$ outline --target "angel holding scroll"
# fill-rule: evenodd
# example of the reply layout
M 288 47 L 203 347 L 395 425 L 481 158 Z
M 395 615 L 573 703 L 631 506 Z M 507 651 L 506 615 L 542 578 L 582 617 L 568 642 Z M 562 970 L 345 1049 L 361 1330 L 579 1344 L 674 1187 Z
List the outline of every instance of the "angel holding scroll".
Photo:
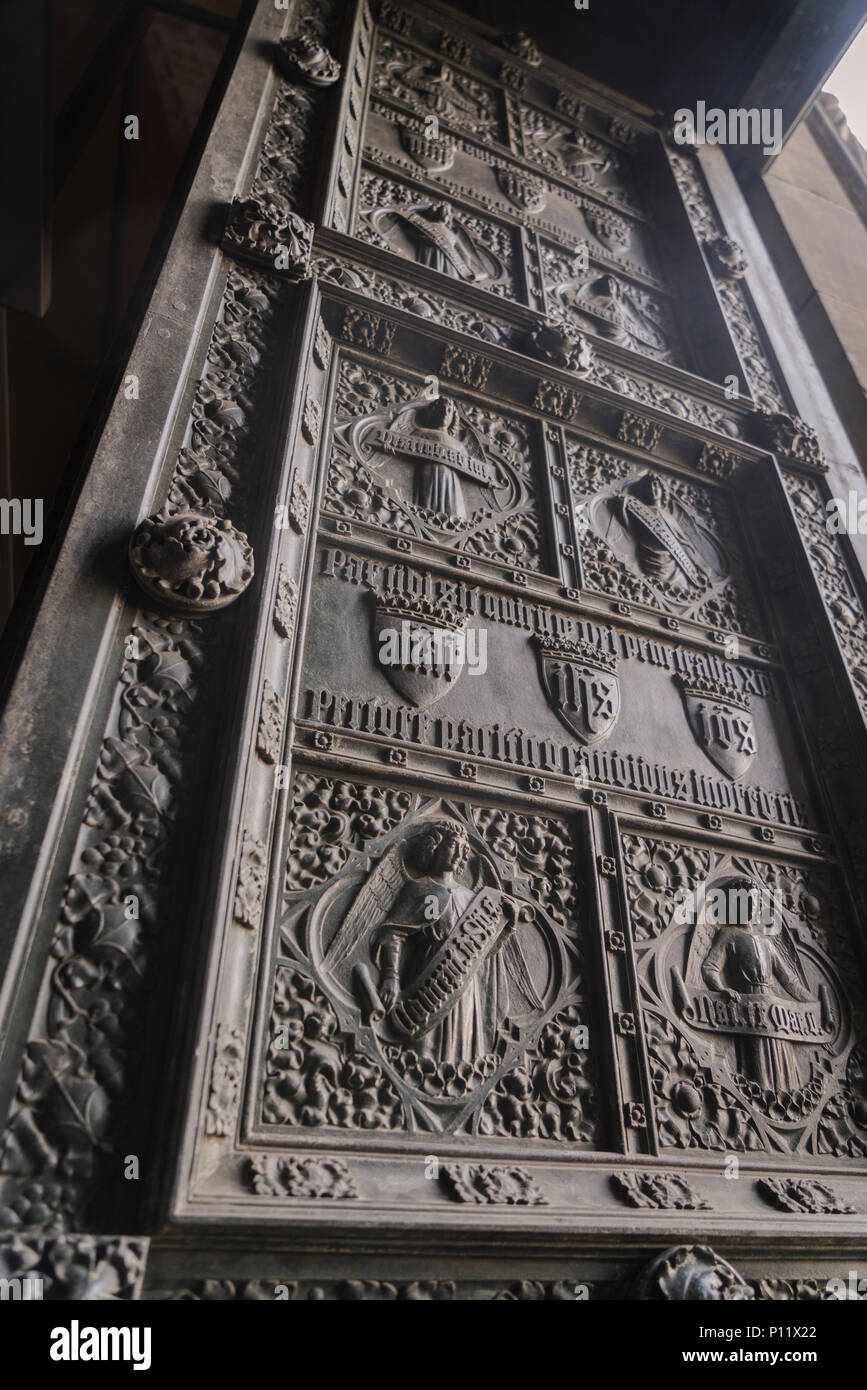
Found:
M 486 886 L 477 891 L 460 881 L 472 854 L 467 832 L 455 821 L 436 820 L 424 827 L 409 844 L 394 845 L 383 855 L 360 888 L 323 960 L 329 971 L 361 954 L 362 942 L 378 974 L 377 1014 L 390 1034 L 437 1062 L 472 1061 L 493 1052 L 499 1030 L 506 1016 L 520 1017 L 543 1006 L 521 943 L 522 928 L 536 916 L 534 906 L 496 887 Z M 367 978 L 365 965 L 356 965 L 355 980 Z

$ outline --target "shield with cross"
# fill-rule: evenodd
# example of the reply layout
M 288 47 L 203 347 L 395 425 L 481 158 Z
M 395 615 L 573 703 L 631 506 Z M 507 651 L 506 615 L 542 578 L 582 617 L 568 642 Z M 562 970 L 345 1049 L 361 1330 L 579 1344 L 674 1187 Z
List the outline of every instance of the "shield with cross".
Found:
M 620 712 L 621 699 L 619 679 L 616 673 L 616 657 L 582 638 L 572 639 L 545 635 L 538 639 L 541 681 L 549 700 L 561 719 L 585 746 L 598 743 L 612 732 Z

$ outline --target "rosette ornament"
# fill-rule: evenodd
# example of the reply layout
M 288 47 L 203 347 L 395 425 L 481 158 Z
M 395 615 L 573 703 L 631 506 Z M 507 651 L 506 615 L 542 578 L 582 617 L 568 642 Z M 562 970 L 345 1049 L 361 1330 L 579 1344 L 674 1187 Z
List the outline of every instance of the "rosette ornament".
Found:
M 587 338 L 572 329 L 561 315 L 551 314 L 545 321 L 537 324 L 530 332 L 528 342 L 531 350 L 539 357 L 556 365 L 583 375 L 590 371 L 594 357 L 593 350 Z
M 340 78 L 341 66 L 312 33 L 302 33 L 292 38 L 281 40 L 276 55 L 278 66 L 291 80 L 299 80 L 313 87 L 325 87 L 333 85 Z
M 242 594 L 251 581 L 254 571 L 253 551 L 246 536 L 225 519 L 190 512 L 166 516 L 157 514 L 146 518 L 138 525 L 130 541 L 129 555 L 132 571 L 140 586 L 152 597 L 179 613 L 202 614 L 226 607 Z

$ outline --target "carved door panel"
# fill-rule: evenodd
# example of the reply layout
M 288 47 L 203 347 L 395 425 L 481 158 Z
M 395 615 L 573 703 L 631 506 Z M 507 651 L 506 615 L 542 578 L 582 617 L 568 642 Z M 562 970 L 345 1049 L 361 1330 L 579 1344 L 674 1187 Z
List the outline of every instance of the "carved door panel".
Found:
M 637 167 L 659 138 L 561 93 L 543 110 L 539 68 L 526 72 L 411 15 L 394 13 L 359 44 L 327 230 L 318 233 L 312 259 L 322 294 L 299 466 L 309 561 L 297 581 L 303 624 L 284 718 L 293 712 L 292 747 L 272 755 L 286 786 L 270 839 L 253 832 L 240 861 L 241 924 L 263 928 L 250 1014 L 223 1041 L 245 1051 L 237 1120 L 210 1082 L 224 1144 L 199 1139 L 190 1201 L 234 1199 L 266 1221 L 289 1218 L 285 1199 L 327 1195 L 367 1202 L 381 1186 L 428 1218 L 450 1201 L 582 1207 L 581 1153 L 665 1156 L 685 1149 L 806 1158 L 857 1151 L 858 1138 L 830 1139 L 845 1087 L 857 1086 L 853 937 L 828 897 L 807 887 L 829 843 L 790 676 L 776 640 L 781 615 L 767 591 L 764 556 L 747 521 L 763 464 L 738 411 L 631 372 L 685 361 L 665 225 L 644 209 Z M 737 1004 L 734 985 L 709 986 L 714 927 L 671 921 L 686 891 L 708 890 L 737 874 L 784 893 L 785 922 L 778 945 L 761 947 L 768 1001 Z M 749 1031 L 749 1009 L 775 1011 L 763 1052 Z M 591 281 L 573 275 L 575 251 L 590 237 Z M 574 1154 L 568 1200 L 550 1158 Z M 641 1176 L 606 1196 L 614 1221 Z M 742 1215 L 763 1202 L 756 1186 L 743 1188 Z M 834 920 L 841 955 L 824 938 Z
M 230 1223 L 241 1242 L 266 1228 L 285 1249 L 328 1226 L 347 1250 L 373 1225 L 391 1226 L 415 1253 L 437 1232 L 470 1232 L 483 1249 L 490 1207 L 533 1207 L 507 1237 L 512 1271 L 526 1230 L 552 1258 L 564 1221 L 580 1242 L 634 1230 L 634 1207 L 669 1213 L 660 1247 L 686 1229 L 768 1230 L 775 1210 L 800 1218 L 867 1208 L 863 976 L 859 953 L 864 827 L 852 817 L 863 758 L 864 619 L 849 559 L 823 532 L 824 467 L 814 434 L 796 418 L 743 283 L 744 261 L 718 219 L 692 155 L 671 146 L 637 108 L 559 78 L 523 36 L 502 36 L 431 6 L 303 6 L 270 54 L 262 121 L 223 232 L 218 302 L 170 431 L 174 453 L 130 550 L 135 579 L 155 607 L 135 619 L 121 672 L 106 674 L 108 719 L 2 1159 L 10 1203 L 80 1231 L 118 1152 L 141 1140 L 122 1108 L 134 1085 L 156 1097 L 162 1051 L 140 1058 L 139 1016 L 153 1039 L 167 1026 L 188 1083 L 159 1107 L 174 1174 L 150 1198 L 184 1232 Z M 709 910 L 719 887 L 746 892 L 747 917 L 738 924 Z M 158 926 L 188 913 L 198 931 L 155 949 Z M 722 1159 L 741 1160 L 745 1181 L 729 1183 Z M 123 915 L 129 894 L 147 904 L 138 918 Z

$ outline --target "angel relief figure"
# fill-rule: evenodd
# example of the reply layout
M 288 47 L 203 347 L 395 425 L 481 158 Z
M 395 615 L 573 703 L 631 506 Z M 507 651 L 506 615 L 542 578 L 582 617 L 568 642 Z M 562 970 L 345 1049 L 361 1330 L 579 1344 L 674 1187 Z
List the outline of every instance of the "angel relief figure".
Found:
M 383 52 L 390 57 L 384 64 L 377 79 L 377 85 L 391 97 L 406 101 L 416 110 L 433 112 L 448 121 L 467 126 L 479 134 L 486 133 L 493 134 L 496 128 L 495 99 L 491 91 L 443 61 L 423 58 L 406 50 L 395 50 L 390 54 L 387 46 Z
M 475 859 L 466 830 L 454 820 L 438 819 L 426 824 L 414 837 L 389 848 L 362 884 L 324 953 L 323 971 L 334 979 L 349 975 L 363 1014 L 391 1041 L 396 1041 L 437 1062 L 470 1062 L 493 1053 L 504 1019 L 519 1020 L 544 1009 L 549 969 L 540 932 L 533 927 L 538 910 L 529 902 L 507 893 L 496 880 L 473 888 L 467 881 Z M 486 861 L 482 878 L 496 879 L 493 867 Z
M 650 296 L 639 288 L 610 274 L 588 275 L 578 267 L 572 273 L 553 286 L 553 294 L 560 302 L 565 312 L 581 328 L 622 346 L 667 360 L 671 354 L 671 345 L 659 322 L 660 310 Z
M 635 541 L 637 561 L 641 569 L 652 578 L 667 582 L 676 587 L 707 585 L 711 571 L 720 568 L 722 558 L 718 547 L 711 536 L 703 534 L 697 523 L 684 510 L 671 502 L 663 479 L 657 474 L 648 472 L 629 485 L 618 499 L 617 510 L 621 523 L 630 533 Z
M 531 153 L 537 151 L 537 158 L 557 172 L 561 172 L 582 182 L 598 183 L 604 174 L 618 167 L 615 153 L 600 141 L 594 139 L 581 130 L 542 125 L 533 132 L 531 144 Z
M 731 566 L 723 547 L 702 520 L 679 501 L 659 474 L 648 470 L 596 495 L 585 509 L 589 527 L 624 562 L 679 605 L 691 605 L 728 580 Z
M 463 281 L 487 287 L 501 282 L 506 277 L 506 268 L 502 260 L 484 245 L 477 234 L 463 224 L 450 203 L 443 201 L 423 201 L 405 206 L 380 208 L 371 213 L 370 221 L 376 232 L 400 255 L 410 254 L 416 262 Z
M 759 881 L 741 873 L 722 877 L 710 885 L 695 924 L 687 938 L 683 973 L 678 962 L 671 967 L 672 997 L 681 1019 L 700 1034 L 712 1037 L 732 1076 L 759 1090 L 751 1096 L 792 1097 L 823 1075 L 822 1061 L 835 1054 L 844 1031 L 844 1015 L 832 977 L 817 953 L 801 948 L 785 909 Z M 673 943 L 672 953 L 684 948 Z

